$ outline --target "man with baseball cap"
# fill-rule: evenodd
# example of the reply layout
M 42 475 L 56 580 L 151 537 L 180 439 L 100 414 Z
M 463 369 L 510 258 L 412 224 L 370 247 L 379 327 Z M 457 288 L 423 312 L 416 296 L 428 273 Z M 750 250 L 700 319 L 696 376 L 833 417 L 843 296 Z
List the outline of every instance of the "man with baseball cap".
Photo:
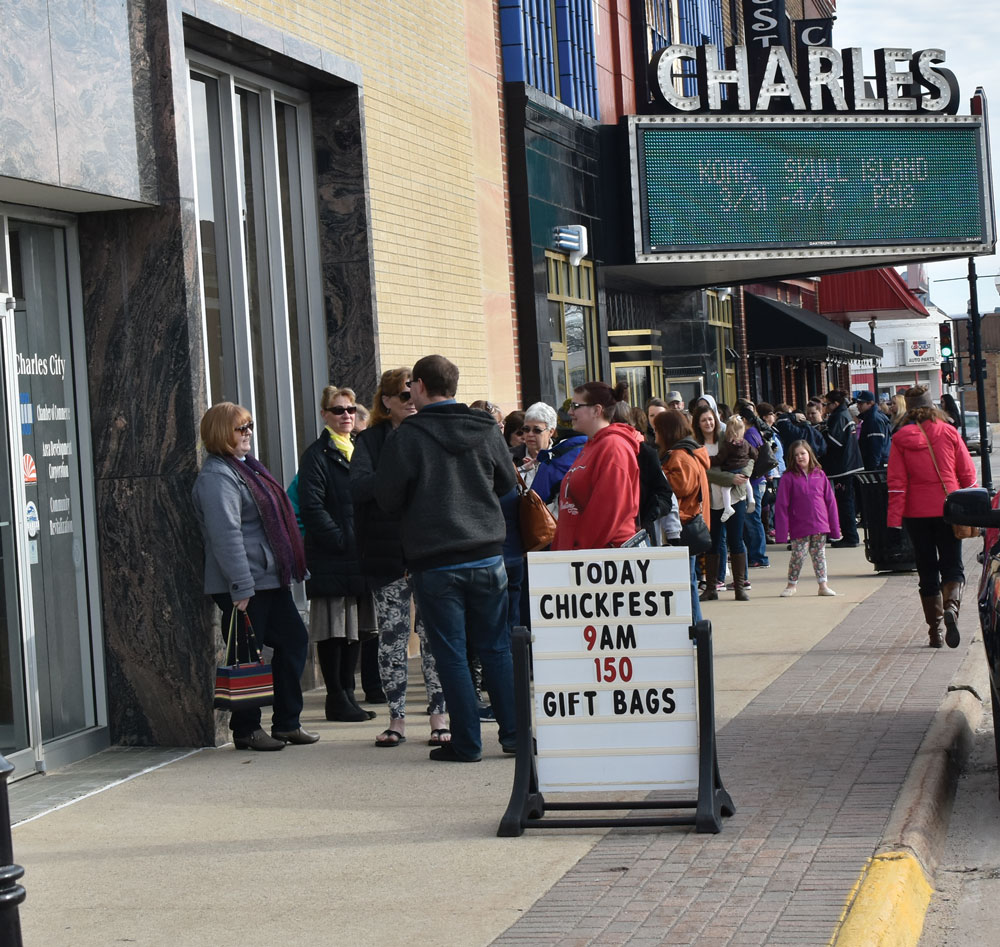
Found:
M 890 447 L 891 423 L 888 417 L 877 408 L 875 395 L 866 389 L 857 395 L 856 400 L 861 421 L 859 443 L 863 462 L 866 470 L 882 469 L 887 465 Z

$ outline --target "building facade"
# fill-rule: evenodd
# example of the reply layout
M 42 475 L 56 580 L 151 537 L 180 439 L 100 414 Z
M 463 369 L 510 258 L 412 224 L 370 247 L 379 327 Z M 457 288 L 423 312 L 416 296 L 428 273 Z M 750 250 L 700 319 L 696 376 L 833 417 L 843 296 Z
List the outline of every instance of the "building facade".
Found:
M 287 485 L 319 427 L 317 397 L 325 384 L 349 385 L 368 401 L 381 371 L 438 350 L 461 365 L 463 398 L 519 402 L 497 13 L 493 3 L 464 0 L 425 3 L 217 2 L 210 0 L 101 0 L 82 6 L 58 0 L 0 0 L 6 38 L 0 61 L 0 209 L 4 434 L 1 462 L 4 623 L 0 636 L 0 749 L 24 773 L 85 755 L 106 744 L 212 745 L 219 735 L 211 701 L 217 614 L 202 595 L 202 550 L 189 496 L 199 465 L 198 423 L 207 405 L 238 400 L 255 414 L 255 453 Z

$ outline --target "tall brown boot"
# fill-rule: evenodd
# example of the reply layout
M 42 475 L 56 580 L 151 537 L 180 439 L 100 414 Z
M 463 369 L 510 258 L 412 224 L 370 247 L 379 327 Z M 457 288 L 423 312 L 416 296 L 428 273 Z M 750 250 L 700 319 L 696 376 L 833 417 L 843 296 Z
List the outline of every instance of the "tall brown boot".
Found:
M 706 554 L 704 558 L 705 560 L 705 575 L 706 587 L 699 597 L 699 602 L 718 600 L 718 593 L 716 587 L 718 579 L 719 556 L 711 554 Z
M 945 641 L 950 648 L 957 648 L 961 640 L 957 622 L 960 608 L 962 594 L 964 587 L 964 582 L 948 582 L 942 584 L 943 610 L 943 615 L 946 628 Z
M 941 632 L 941 624 L 943 613 L 943 599 L 940 593 L 933 596 L 921 596 L 921 601 L 923 608 L 924 616 L 928 626 L 929 646 L 933 648 L 943 648 L 943 640 Z
M 745 587 L 747 583 L 746 574 L 746 569 L 747 557 L 745 553 L 740 555 L 734 554 L 731 557 L 731 561 L 734 589 L 734 596 L 736 601 L 749 601 L 749 596 Z

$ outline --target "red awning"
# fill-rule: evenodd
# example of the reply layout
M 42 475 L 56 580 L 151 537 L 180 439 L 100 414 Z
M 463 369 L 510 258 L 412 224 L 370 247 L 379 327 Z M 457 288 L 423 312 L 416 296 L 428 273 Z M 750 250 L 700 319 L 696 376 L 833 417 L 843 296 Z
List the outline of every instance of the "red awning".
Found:
M 820 278 L 818 292 L 819 311 L 828 318 L 853 322 L 866 322 L 872 319 L 900 319 L 930 316 L 928 311 L 910 289 L 896 270 L 891 268 L 882 268 L 827 275 Z

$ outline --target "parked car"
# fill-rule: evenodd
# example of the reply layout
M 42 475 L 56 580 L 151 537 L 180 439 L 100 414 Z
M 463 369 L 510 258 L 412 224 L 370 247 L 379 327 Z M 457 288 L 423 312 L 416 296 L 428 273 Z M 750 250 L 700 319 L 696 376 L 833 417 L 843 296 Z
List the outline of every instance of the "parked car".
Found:
M 984 530 L 984 547 L 980 556 L 982 571 L 978 585 L 977 602 L 990 680 L 992 709 L 995 720 L 1000 720 L 1000 493 L 991 499 L 986 488 L 975 487 L 955 491 L 947 497 L 944 509 L 944 520 L 953 524 L 979 527 Z M 1000 764 L 1000 726 L 996 726 L 994 735 L 998 762 Z M 969 575 L 969 586 L 973 586 L 973 577 Z
M 979 415 L 973 412 L 965 412 L 965 440 L 970 453 L 981 453 Z M 986 448 L 987 453 L 992 453 L 993 445 L 993 436 L 992 425 L 987 421 L 986 430 L 987 435 Z

